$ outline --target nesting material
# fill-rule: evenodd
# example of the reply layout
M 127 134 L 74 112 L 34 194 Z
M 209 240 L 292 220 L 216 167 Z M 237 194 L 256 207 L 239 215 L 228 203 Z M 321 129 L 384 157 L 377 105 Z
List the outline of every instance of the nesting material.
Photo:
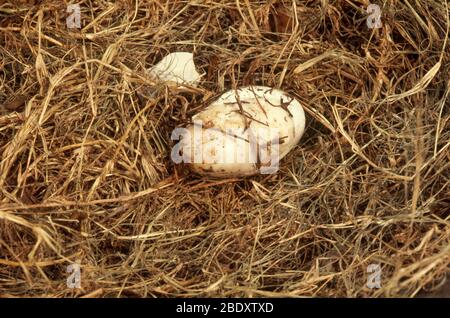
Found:
M 119 297 L 180 298 L 355 297 L 412 297 L 441 288 L 450 269 L 450 60 L 448 34 L 448 0 L 372 1 L 382 4 L 382 29 L 367 28 L 367 1 L 291 1 L 195 1 L 64 1 L 0 0 L 0 297 Z M 172 162 L 170 135 L 213 101 L 216 93 L 231 88 L 258 84 L 281 87 L 299 100 L 307 114 L 307 126 L 300 142 L 281 161 L 277 173 L 240 178 L 216 179 L 194 176 Z M 152 65 L 142 66 L 161 52 L 195 52 L 198 69 L 204 76 L 195 89 L 172 82 L 170 89 L 148 73 Z M 66 29 L 66 4 L 80 2 L 82 30 Z M 67 283 L 73 281 L 78 261 L 81 288 L 71 288 Z

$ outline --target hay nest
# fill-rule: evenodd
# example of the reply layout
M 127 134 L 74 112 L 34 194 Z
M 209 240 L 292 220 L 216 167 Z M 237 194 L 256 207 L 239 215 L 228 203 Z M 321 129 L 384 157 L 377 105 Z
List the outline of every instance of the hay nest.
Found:
M 68 29 L 66 23 L 68 1 L 0 1 L 0 296 L 100 297 L 189 297 L 354 296 L 358 297 L 411 296 L 438 288 L 447 278 L 450 250 L 450 106 L 449 7 L 442 0 L 380 1 L 382 28 L 368 28 L 368 0 L 298 1 L 80 1 L 81 29 Z M 308 114 L 307 132 L 297 147 L 281 162 L 279 173 L 242 179 L 214 180 L 193 176 L 170 161 L 171 132 L 223 90 L 250 84 L 278 87 L 299 98 Z M 204 74 L 199 88 L 164 85 L 150 76 L 146 70 L 172 51 L 193 51 L 199 71 Z M 80 288 L 67 283 L 76 271 L 70 264 L 79 262 L 81 270 Z

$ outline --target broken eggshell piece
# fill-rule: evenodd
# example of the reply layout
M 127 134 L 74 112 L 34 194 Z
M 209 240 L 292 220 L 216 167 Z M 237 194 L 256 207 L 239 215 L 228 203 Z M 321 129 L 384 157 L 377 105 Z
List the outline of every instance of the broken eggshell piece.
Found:
M 194 172 L 198 174 L 224 178 L 248 176 L 258 173 L 275 173 L 278 169 L 278 163 L 299 141 L 304 131 L 305 125 L 305 117 L 303 109 L 299 102 L 280 90 L 262 86 L 250 86 L 233 90 L 227 91 L 203 110 L 192 117 L 192 124 L 185 128 L 181 128 L 183 131 L 171 136 L 173 140 L 182 139 L 174 148 L 172 152 L 172 159 L 178 156 L 176 163 L 183 162 Z
M 201 75 L 197 71 L 194 63 L 193 54 L 189 52 L 175 52 L 167 55 L 158 63 L 150 69 L 150 73 L 159 79 L 166 82 L 174 82 L 178 84 L 188 84 L 194 86 L 200 81 Z

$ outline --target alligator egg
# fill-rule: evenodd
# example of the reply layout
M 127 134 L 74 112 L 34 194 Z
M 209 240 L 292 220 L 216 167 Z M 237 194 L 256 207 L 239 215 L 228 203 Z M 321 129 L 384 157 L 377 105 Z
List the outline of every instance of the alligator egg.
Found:
M 192 124 L 185 128 L 180 128 L 172 133 L 172 140 L 180 140 L 172 150 L 172 158 L 176 164 L 183 162 L 195 173 L 217 178 L 243 177 L 260 173 L 264 174 L 275 173 L 278 169 L 279 160 L 297 145 L 305 129 L 305 116 L 303 108 L 298 101 L 280 90 L 263 86 L 251 86 L 227 91 L 204 109 L 192 117 Z

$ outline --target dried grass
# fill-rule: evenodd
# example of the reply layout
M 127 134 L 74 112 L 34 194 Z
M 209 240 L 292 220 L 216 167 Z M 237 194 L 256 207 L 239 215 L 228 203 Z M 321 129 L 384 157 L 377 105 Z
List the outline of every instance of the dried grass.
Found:
M 443 285 L 449 270 L 450 240 L 450 100 L 449 6 L 443 0 L 381 0 L 383 28 L 370 30 L 366 24 L 368 0 L 295 1 L 99 1 L 81 0 L 82 30 L 66 29 L 66 1 L 38 1 L 0 1 L 0 296 L 92 297 L 212 297 L 303 296 L 410 297 Z M 191 175 L 170 162 L 170 133 L 224 89 L 251 84 L 279 87 L 300 99 L 308 114 L 307 132 L 296 149 L 283 160 L 278 174 L 235 180 L 208 180 Z M 193 51 L 200 71 L 205 74 L 199 88 L 165 86 L 153 80 L 145 70 L 171 51 Z M 81 261 L 82 289 L 71 289 L 66 286 L 67 264 Z M 368 264 L 380 264 L 382 271 L 381 289 L 367 288 Z

